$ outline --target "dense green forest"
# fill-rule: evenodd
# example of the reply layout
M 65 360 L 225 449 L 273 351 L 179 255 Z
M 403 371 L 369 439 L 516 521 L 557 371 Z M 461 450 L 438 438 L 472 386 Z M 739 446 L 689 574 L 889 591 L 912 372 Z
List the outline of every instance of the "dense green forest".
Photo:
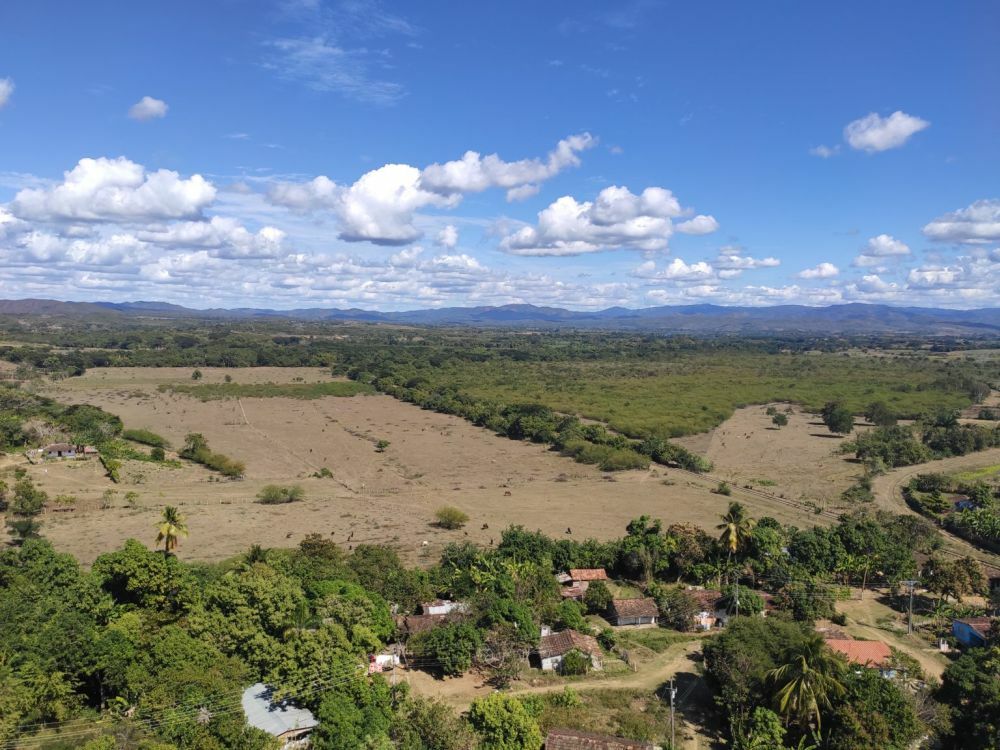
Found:
M 679 582 L 743 587 L 744 616 L 704 644 L 708 671 L 720 708 L 717 724 L 740 747 L 795 747 L 801 736 L 831 748 L 905 747 L 923 733 L 937 734 L 948 747 L 989 748 L 996 731 L 979 726 L 980 743 L 971 745 L 959 731 L 1000 703 L 988 680 L 1000 678 L 1000 661 L 965 656 L 949 669 L 942 688 L 854 674 L 810 635 L 809 622 L 834 614 L 841 584 L 863 582 L 892 587 L 922 569 L 930 591 L 953 601 L 984 590 L 985 581 L 975 562 L 939 558 L 937 532 L 916 518 L 854 514 L 830 528 L 796 529 L 767 518 L 754 520 L 736 503 L 721 521 L 719 538 L 687 525 L 664 526 L 646 516 L 630 523 L 623 537 L 608 542 L 555 540 L 519 527 L 508 528 L 494 550 L 453 543 L 430 568 L 407 568 L 390 547 L 359 545 L 349 552 L 314 533 L 294 549 L 251 549 L 240 558 L 213 565 L 185 562 L 177 556 L 179 539 L 210 530 L 187 528 L 183 515 L 168 507 L 156 528 L 159 551 L 131 539 L 122 549 L 99 556 L 89 571 L 33 534 L 0 555 L 0 742 L 20 737 L 25 747 L 109 749 L 125 746 L 161 750 L 172 748 L 272 748 L 273 740 L 244 724 L 239 698 L 244 687 L 261 680 L 314 713 L 321 725 L 312 738 L 317 749 L 375 747 L 462 749 L 539 748 L 543 731 L 558 723 L 664 742 L 667 730 L 662 705 L 642 716 L 596 707 L 616 705 L 612 694 L 584 698 L 570 691 L 523 697 L 502 692 L 476 701 L 464 716 L 365 672 L 367 657 L 398 637 L 391 609 L 412 613 L 420 602 L 442 595 L 469 603 L 468 613 L 409 640 L 412 664 L 431 673 L 456 674 L 476 667 L 500 688 L 517 679 L 543 625 L 594 632 L 585 615 L 602 613 L 608 599 L 597 584 L 582 603 L 561 599 L 553 573 L 575 567 L 602 567 L 656 599 L 665 626 L 689 630 L 697 606 Z M 802 658 L 827 676 L 828 699 L 811 708 L 781 698 Z M 778 610 L 761 620 L 752 587 L 772 594 Z M 612 648 L 620 634 L 608 629 L 596 633 L 604 648 Z M 772 744 L 759 744 L 770 732 Z

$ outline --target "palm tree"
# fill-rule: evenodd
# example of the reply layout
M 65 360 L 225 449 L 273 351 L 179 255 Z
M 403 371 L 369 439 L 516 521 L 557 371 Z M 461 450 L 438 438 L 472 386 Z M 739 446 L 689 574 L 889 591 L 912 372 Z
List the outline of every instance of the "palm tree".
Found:
M 157 543 L 163 542 L 165 556 L 177 547 L 180 536 L 187 536 L 188 532 L 184 517 L 175 506 L 166 506 L 157 525 L 158 531 L 156 539 Z
M 732 560 L 732 556 L 745 547 L 756 522 L 747 515 L 745 507 L 740 503 L 735 501 L 730 503 L 727 513 L 721 516 L 722 523 L 717 525 L 717 529 L 721 531 L 720 542 L 727 548 L 727 569 Z
M 845 665 L 841 658 L 828 648 L 820 635 L 815 634 L 791 651 L 788 663 L 769 671 L 767 677 L 778 688 L 774 696 L 776 710 L 788 721 L 796 720 L 804 731 L 813 718 L 817 729 L 821 726 L 821 709 L 831 708 L 831 697 L 843 697 L 846 691 L 840 680 L 845 670 Z

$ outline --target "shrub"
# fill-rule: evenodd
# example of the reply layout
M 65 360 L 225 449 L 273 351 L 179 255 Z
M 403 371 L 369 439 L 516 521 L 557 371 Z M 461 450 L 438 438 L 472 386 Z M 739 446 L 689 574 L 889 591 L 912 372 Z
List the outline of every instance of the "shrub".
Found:
M 731 488 L 728 482 L 723 481 L 719 483 L 717 487 L 711 491 L 717 494 L 727 496 L 731 496 L 732 492 Z
M 122 437 L 128 440 L 146 445 L 163 449 L 169 447 L 169 442 L 161 436 L 149 430 L 143 429 L 128 429 L 123 431 Z
M 592 666 L 592 662 L 590 656 L 577 649 L 573 649 L 565 654 L 560 665 L 560 673 L 567 675 L 584 675 L 588 673 Z
M 772 422 L 775 426 L 780 427 L 786 426 L 788 423 L 788 418 L 786 414 L 780 413 L 775 413 L 772 418 Z
M 830 431 L 839 434 L 848 434 L 853 431 L 854 421 L 854 417 L 852 412 L 842 402 L 836 401 L 826 403 L 821 412 L 821 416 L 824 423 Z
M 273 485 L 264 486 L 257 495 L 258 500 L 263 504 L 283 504 L 304 500 L 304 491 L 302 487 L 298 485 L 287 486 Z
M 162 462 L 166 460 L 166 455 L 164 449 L 161 447 L 154 447 L 150 452 L 150 458 L 154 461 L 158 462 Z
M 203 375 L 200 369 L 195 369 L 191 375 L 191 379 L 197 381 L 202 379 Z
M 390 442 L 383 439 L 377 441 L 375 448 L 376 452 L 380 453 L 384 453 L 386 449 L 390 446 Z
M 443 506 L 435 512 L 436 525 L 443 529 L 454 530 L 460 529 L 469 521 L 469 516 L 461 510 L 453 506 Z

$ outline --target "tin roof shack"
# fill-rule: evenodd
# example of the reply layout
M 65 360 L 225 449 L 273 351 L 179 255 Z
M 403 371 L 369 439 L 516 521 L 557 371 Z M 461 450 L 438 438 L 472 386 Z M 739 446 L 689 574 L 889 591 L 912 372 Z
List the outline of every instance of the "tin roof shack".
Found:
M 241 702 L 248 724 L 270 734 L 279 740 L 284 748 L 308 748 L 309 736 L 318 723 L 310 711 L 294 706 L 289 701 L 273 702 L 273 690 L 263 683 L 256 683 L 246 689 L 243 693 Z
M 981 616 L 953 620 L 952 632 L 957 641 L 965 647 L 981 647 L 986 645 L 994 628 L 993 621 L 989 617 Z

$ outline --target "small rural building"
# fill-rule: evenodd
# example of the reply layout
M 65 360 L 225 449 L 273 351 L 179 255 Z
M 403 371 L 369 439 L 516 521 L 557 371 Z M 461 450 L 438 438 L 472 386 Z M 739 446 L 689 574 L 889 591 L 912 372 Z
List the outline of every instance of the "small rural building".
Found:
M 273 690 L 263 683 L 255 683 L 243 692 L 241 703 L 248 724 L 266 732 L 280 740 L 283 747 L 291 749 L 308 747 L 309 736 L 318 723 L 310 711 L 294 706 L 289 701 L 273 702 Z
M 392 671 L 396 667 L 401 665 L 401 658 L 400 654 L 401 648 L 390 647 L 385 650 L 376 654 L 369 654 L 368 674 L 374 674 L 388 671 Z
M 74 459 L 80 457 L 92 457 L 97 455 L 98 451 L 94 446 L 86 445 L 77 445 L 66 443 L 54 443 L 41 448 L 41 455 L 46 459 L 52 460 L 65 459 Z
M 992 620 L 987 616 L 957 619 L 953 620 L 952 629 L 953 636 L 962 645 L 968 647 L 978 647 L 985 646 L 990 637 L 993 626 Z
M 657 625 L 659 613 L 655 600 L 651 598 L 637 598 L 635 599 L 616 599 L 612 601 L 609 611 L 609 618 L 611 623 L 616 626 Z
M 536 653 L 538 665 L 543 671 L 558 671 L 566 654 L 574 649 L 590 656 L 592 667 L 596 670 L 602 669 L 603 665 L 601 648 L 594 637 L 580 633 L 574 630 L 564 630 L 559 632 L 543 635 L 540 639 Z
M 729 618 L 728 612 L 719 604 L 722 597 L 721 591 L 704 589 L 689 589 L 688 593 L 698 602 L 699 609 L 693 616 L 695 630 L 707 631 L 726 624 Z
M 604 568 L 586 568 L 584 569 L 570 569 L 568 573 L 570 580 L 574 583 L 600 581 L 606 581 L 610 580 Z
M 421 613 L 424 615 L 447 615 L 455 613 L 464 613 L 469 609 L 466 603 L 440 599 L 432 601 L 421 604 Z
M 879 670 L 882 676 L 891 678 L 896 674 L 891 665 L 891 649 L 887 643 L 877 641 L 825 638 L 825 643 L 834 651 L 844 656 L 853 665 Z
M 567 729 L 551 729 L 545 738 L 545 750 L 661 750 L 661 748 L 649 742 L 634 740 L 625 738 Z

